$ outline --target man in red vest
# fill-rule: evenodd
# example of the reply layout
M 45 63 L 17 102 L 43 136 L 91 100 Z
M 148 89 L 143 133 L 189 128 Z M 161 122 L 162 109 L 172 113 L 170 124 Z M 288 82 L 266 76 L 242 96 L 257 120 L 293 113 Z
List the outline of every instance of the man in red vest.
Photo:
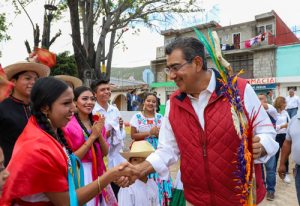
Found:
M 219 80 L 221 76 L 216 69 L 207 69 L 204 45 L 198 40 L 191 37 L 179 38 L 166 46 L 167 63 L 166 72 L 179 88 L 173 93 L 166 105 L 166 110 L 164 120 L 160 130 L 158 149 L 142 163 L 136 166 L 143 176 L 157 171 L 161 179 L 166 180 L 169 175 L 168 168 L 180 158 L 181 179 L 184 187 L 184 196 L 187 201 L 187 205 L 205 206 L 210 205 L 220 205 L 224 206 L 231 205 L 242 205 L 240 201 L 240 191 L 235 189 L 237 185 L 235 173 L 235 167 L 236 153 L 241 140 L 237 134 L 233 123 L 230 103 L 222 94 L 222 89 Z M 240 97 L 244 103 L 244 108 L 250 117 L 252 111 L 259 112 L 255 124 L 261 121 L 260 125 L 270 125 L 268 126 L 259 126 L 255 128 L 253 140 L 253 155 L 255 167 L 257 204 L 264 199 L 266 192 L 262 178 L 261 165 L 277 152 L 278 146 L 274 139 L 276 133 L 264 109 L 259 109 L 261 104 L 252 88 L 245 80 L 238 78 L 238 87 L 240 91 Z M 120 186 L 127 186 L 126 178 L 117 181 Z

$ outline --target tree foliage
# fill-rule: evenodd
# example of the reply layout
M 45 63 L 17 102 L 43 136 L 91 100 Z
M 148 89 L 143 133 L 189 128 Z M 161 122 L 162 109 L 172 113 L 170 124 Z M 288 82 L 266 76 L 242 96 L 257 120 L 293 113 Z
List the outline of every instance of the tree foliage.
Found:
M 21 14 L 22 10 L 25 13 L 32 26 L 33 32 L 33 39 L 34 37 L 33 47 L 31 47 L 29 42 L 26 39 L 25 42 L 24 42 L 28 53 L 30 53 L 33 51 L 30 49 L 37 47 L 46 48 L 47 46 L 48 29 L 48 21 L 47 17 L 46 12 L 44 13 L 43 20 L 42 39 L 40 39 L 40 28 L 38 24 L 34 24 L 32 19 L 29 13 L 27 12 L 26 7 L 28 6 L 36 0 L 6 0 L 6 2 L 11 3 L 15 8 L 14 13 L 17 15 Z M 54 14 L 53 20 L 55 21 L 63 18 L 63 15 L 67 8 L 65 3 L 60 1 L 55 5 L 58 9 Z M 61 34 L 61 30 L 60 29 L 50 41 L 50 47 Z
M 7 33 L 8 25 L 7 27 L 6 20 L 6 15 L 7 14 L 3 13 L 1 14 L 0 15 L 0 42 L 2 41 L 6 41 L 11 39 L 11 38 Z M 2 52 L 0 50 L 0 57 L 2 56 Z
M 109 80 L 111 71 L 111 65 L 114 47 L 122 42 L 120 41 L 123 35 L 127 30 L 126 28 L 130 26 L 132 28 L 141 24 L 148 27 L 158 30 L 162 24 L 172 24 L 179 18 L 183 18 L 188 14 L 204 11 L 198 7 L 199 3 L 197 0 L 110 0 L 81 0 L 75 1 L 71 0 L 67 0 L 69 8 L 71 21 L 73 45 L 76 62 L 77 64 L 79 77 L 84 80 L 88 76 Z M 105 43 L 105 39 L 110 33 L 110 41 L 108 50 L 104 49 Z M 101 65 L 107 59 L 106 68 L 105 76 L 101 71 Z M 94 37 L 95 31 L 99 31 L 99 35 L 96 42 L 94 42 Z M 86 72 L 90 73 L 91 71 L 95 71 L 95 74 L 86 75 Z M 81 33 L 83 33 L 83 38 L 81 37 Z
M 70 53 L 69 51 L 65 51 L 56 55 L 56 62 L 57 60 L 56 66 L 51 68 L 51 76 L 60 75 L 67 75 L 71 76 L 78 77 L 77 69 L 75 60 L 74 55 L 70 55 Z

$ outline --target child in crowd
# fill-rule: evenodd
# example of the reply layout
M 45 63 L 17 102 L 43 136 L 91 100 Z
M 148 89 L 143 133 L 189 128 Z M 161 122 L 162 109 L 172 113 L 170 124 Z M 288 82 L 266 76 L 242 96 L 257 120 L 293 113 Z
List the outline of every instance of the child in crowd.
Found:
M 121 206 L 159 206 L 159 198 L 158 187 L 155 181 L 145 176 L 140 178 L 136 180 L 136 182 L 127 188 L 121 188 L 118 194 L 118 205 Z M 152 153 L 156 151 L 149 142 L 145 141 L 137 141 L 132 144 L 131 151 L 128 153 L 121 153 L 120 151 L 121 156 L 128 160 L 132 165 L 136 165 L 144 161 Z

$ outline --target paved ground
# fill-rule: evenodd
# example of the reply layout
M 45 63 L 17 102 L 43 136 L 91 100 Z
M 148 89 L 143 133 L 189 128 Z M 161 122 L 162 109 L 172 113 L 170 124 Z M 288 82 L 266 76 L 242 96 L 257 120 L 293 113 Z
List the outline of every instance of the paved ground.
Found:
M 295 183 L 294 179 L 292 175 L 292 171 L 291 169 L 294 168 L 295 163 L 293 162 L 291 158 L 290 157 L 290 172 L 289 170 L 290 175 L 289 175 L 292 182 L 291 184 L 287 184 L 284 182 L 277 176 L 277 184 L 275 188 L 276 192 L 275 193 L 275 199 L 274 201 L 270 201 L 264 200 L 261 204 L 260 202 L 259 206 L 297 206 L 297 199 L 295 187 Z M 175 184 L 177 173 L 179 169 L 180 165 L 178 161 L 177 163 L 176 163 L 170 167 L 171 175 L 172 178 Z M 130 144 L 131 146 L 132 141 L 129 134 L 128 134 L 124 140 L 124 146 L 123 151 L 128 153 L 129 149 Z

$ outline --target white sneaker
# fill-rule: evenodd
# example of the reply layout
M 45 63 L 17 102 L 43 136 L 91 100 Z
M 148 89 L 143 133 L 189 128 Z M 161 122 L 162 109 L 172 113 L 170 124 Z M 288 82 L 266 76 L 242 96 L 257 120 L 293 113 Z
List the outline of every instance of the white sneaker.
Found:
M 290 184 L 291 182 L 291 181 L 288 174 L 286 174 L 284 181 L 286 183 Z

